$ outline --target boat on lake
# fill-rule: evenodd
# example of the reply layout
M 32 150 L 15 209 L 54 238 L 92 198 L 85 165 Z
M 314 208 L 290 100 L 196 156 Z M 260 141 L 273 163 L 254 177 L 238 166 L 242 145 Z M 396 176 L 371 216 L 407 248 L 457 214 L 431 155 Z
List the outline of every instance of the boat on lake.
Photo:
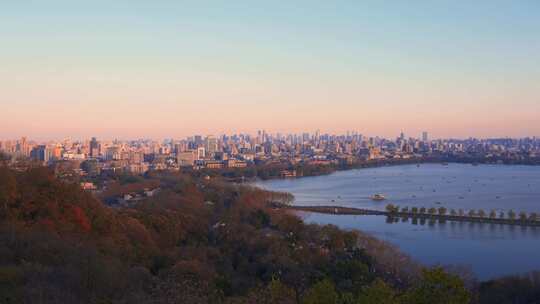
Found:
M 382 194 L 373 194 L 375 195 L 371 196 L 371 199 L 375 201 L 382 201 L 386 199 L 384 195 Z

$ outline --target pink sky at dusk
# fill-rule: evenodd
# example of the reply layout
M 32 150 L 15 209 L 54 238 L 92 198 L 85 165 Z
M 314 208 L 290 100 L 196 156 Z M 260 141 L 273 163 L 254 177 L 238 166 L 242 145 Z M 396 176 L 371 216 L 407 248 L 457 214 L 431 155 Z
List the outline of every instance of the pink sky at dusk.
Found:
M 226 2 L 212 6 L 163 2 L 150 9 L 142 3 L 94 1 L 90 4 L 78 4 L 68 1 L 54 0 L 45 4 L 21 5 L 14 2 L 6 5 L 0 13 L 0 34 L 3 38 L 0 56 L 0 139 L 13 139 L 25 136 L 41 140 L 98 136 L 105 139 L 162 138 L 180 138 L 196 134 L 256 133 L 260 128 L 273 133 L 298 133 L 302 132 L 343 133 L 353 131 L 370 136 L 395 137 L 403 130 L 408 136 L 419 137 L 422 131 L 429 131 L 431 138 L 502 137 L 540 136 L 540 19 L 537 3 L 499 3 L 500 9 L 487 12 L 482 3 L 408 4 L 361 3 L 341 1 L 331 4 L 320 2 L 239 6 L 232 10 Z

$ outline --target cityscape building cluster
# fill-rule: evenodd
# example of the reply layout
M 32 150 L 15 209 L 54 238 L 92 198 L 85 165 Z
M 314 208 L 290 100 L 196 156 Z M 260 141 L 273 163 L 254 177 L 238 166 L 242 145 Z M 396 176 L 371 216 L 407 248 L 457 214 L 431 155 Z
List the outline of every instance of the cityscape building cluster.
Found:
M 496 157 L 500 159 L 519 161 L 540 157 L 540 137 L 514 139 L 510 138 L 494 139 L 430 139 L 427 132 L 423 132 L 419 138 L 406 137 L 402 132 L 396 139 L 388 139 L 377 137 L 366 137 L 353 131 L 343 135 L 322 134 L 320 132 L 297 134 L 272 134 L 259 130 L 256 135 L 241 134 L 214 136 L 210 135 L 206 136 L 195 135 L 181 140 L 168 139 L 160 142 L 155 140 L 101 141 L 96 138 L 82 141 L 65 140 L 45 143 L 32 141 L 24 137 L 18 140 L 8 140 L 0 141 L 0 152 L 7 156 L 13 162 L 19 159 L 31 159 L 51 166 L 67 166 L 79 170 L 80 174 L 97 175 L 104 171 L 127 172 L 134 174 L 143 174 L 150 170 L 181 170 L 182 168 L 201 169 L 243 168 L 252 165 L 278 163 L 323 165 L 332 164 L 352 164 L 359 161 L 441 157 L 459 157 L 473 159 Z

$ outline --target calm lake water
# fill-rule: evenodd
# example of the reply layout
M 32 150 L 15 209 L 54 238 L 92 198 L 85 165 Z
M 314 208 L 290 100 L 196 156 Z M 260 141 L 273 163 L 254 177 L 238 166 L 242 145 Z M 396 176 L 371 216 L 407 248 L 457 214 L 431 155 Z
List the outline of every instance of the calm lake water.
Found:
M 513 210 L 540 213 L 540 167 L 527 166 L 480 165 L 450 164 L 446 166 L 438 164 L 423 164 L 419 166 L 409 165 L 343 171 L 324 176 L 260 182 L 259 186 L 270 190 L 290 192 L 295 195 L 295 205 L 335 205 L 374 209 L 383 209 L 389 202 L 399 206 L 436 207 L 444 206 L 449 209 L 483 209 L 487 213 L 491 210 L 504 211 Z M 401 250 L 426 265 L 450 264 L 470 267 L 480 280 L 504 275 L 540 270 L 540 228 L 457 222 L 436 223 L 422 222 L 413 223 L 410 219 L 406 222 L 388 223 L 385 216 L 360 216 L 305 213 L 304 221 L 322 224 L 334 224 L 346 229 L 358 229 L 399 246 Z M 376 202 L 369 199 L 374 193 L 381 193 L 388 197 L 386 201 Z

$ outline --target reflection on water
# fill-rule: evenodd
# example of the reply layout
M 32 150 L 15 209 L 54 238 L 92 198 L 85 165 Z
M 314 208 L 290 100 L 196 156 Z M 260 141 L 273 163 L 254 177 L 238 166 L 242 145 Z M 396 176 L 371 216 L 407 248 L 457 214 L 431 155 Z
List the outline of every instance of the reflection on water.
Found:
M 514 239 L 517 237 L 525 237 L 529 235 L 537 239 L 540 239 L 540 227 L 534 226 L 506 225 L 502 224 L 477 222 L 457 221 L 450 221 L 442 219 L 410 218 L 385 217 L 385 224 L 409 224 L 415 226 L 427 226 L 430 228 L 435 228 L 436 224 L 438 229 L 449 229 L 454 233 L 467 233 L 469 237 L 478 232 L 483 239 L 500 239 L 502 234 L 509 237 L 510 239 Z
M 388 167 L 348 171 L 326 176 L 287 180 L 277 180 L 261 183 L 264 188 L 294 193 L 297 205 L 326 205 L 331 204 L 345 206 L 382 209 L 389 202 L 402 206 L 437 207 L 439 202 L 446 208 L 462 209 L 507 210 L 534 212 L 540 211 L 540 167 L 514 166 L 476 166 L 453 164 L 448 166 L 434 165 Z M 502 275 L 540 270 L 540 227 L 526 227 L 473 222 L 459 222 L 422 219 L 389 219 L 383 216 L 334 215 L 303 213 L 306 221 L 324 224 L 334 224 L 347 229 L 358 229 L 395 244 L 414 258 L 426 264 L 451 264 L 470 265 L 479 278 L 484 279 Z M 382 193 L 390 198 L 388 202 L 376 203 L 368 198 L 374 193 Z
M 402 251 L 409 254 L 415 259 L 429 265 L 441 264 L 446 265 L 451 264 L 469 266 L 481 280 L 503 275 L 519 273 L 540 269 L 540 261 L 537 257 L 540 252 L 540 228 L 482 223 L 446 221 L 442 223 L 436 220 L 414 219 L 389 221 L 386 216 L 338 215 L 303 213 L 305 221 L 323 224 L 333 224 L 348 229 L 357 229 L 373 235 L 378 238 L 398 245 Z

